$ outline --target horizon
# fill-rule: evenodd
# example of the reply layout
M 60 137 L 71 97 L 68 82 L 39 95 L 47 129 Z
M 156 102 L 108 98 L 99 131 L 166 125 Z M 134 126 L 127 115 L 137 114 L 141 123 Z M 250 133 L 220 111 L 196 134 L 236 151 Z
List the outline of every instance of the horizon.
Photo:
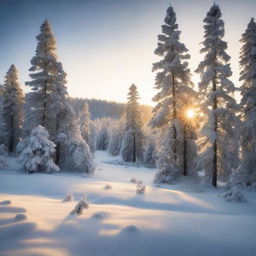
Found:
M 2 67 L 0 73 L 0 84 L 4 82 L 4 77 L 11 64 L 15 65 L 19 72 L 19 79 L 25 92 L 29 90 L 23 83 L 30 80 L 29 76 L 30 60 L 34 56 L 37 44 L 36 37 L 39 33 L 41 25 L 46 17 L 51 25 L 57 44 L 57 53 L 67 75 L 67 86 L 70 97 L 93 98 L 121 103 L 125 103 L 129 87 L 133 82 L 138 88 L 141 104 L 153 106 L 152 98 L 156 92 L 154 88 L 155 73 L 151 72 L 153 62 L 157 61 L 154 51 L 157 45 L 157 35 L 161 33 L 161 28 L 170 0 L 130 1 L 105 0 L 87 1 L 78 0 L 70 2 L 66 0 L 44 1 L 20 0 L 0 0 L 1 6 L 0 12 L 2 19 L 0 30 L 3 38 L 0 44 L 2 50 Z M 197 87 L 199 76 L 193 72 L 205 55 L 199 54 L 200 44 L 203 40 L 203 20 L 214 1 L 195 0 L 192 4 L 189 0 L 171 0 L 174 9 L 181 34 L 181 40 L 186 46 L 191 57 L 189 64 L 193 81 Z M 248 23 L 253 16 L 256 4 L 253 0 L 220 0 L 214 2 L 220 6 L 225 24 L 225 35 L 224 39 L 228 44 L 227 52 L 231 57 L 231 66 L 233 73 L 231 80 L 239 87 L 239 53 L 241 46 L 239 40 Z

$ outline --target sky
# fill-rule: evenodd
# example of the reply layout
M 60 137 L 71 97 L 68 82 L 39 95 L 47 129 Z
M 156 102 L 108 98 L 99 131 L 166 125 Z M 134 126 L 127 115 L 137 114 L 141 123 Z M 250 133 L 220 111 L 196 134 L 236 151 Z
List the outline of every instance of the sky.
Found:
M 30 60 L 34 56 L 37 42 L 35 37 L 39 34 L 41 24 L 47 18 L 52 27 L 57 43 L 57 50 L 58 56 L 67 74 L 67 85 L 69 94 L 74 97 L 103 99 L 121 102 L 125 102 L 129 86 L 133 83 L 137 84 L 141 103 L 153 105 L 152 98 L 156 92 L 153 88 L 154 86 L 155 75 L 152 71 L 152 63 L 159 59 L 153 54 L 157 44 L 157 35 L 161 33 L 161 29 L 167 8 L 171 2 L 177 17 L 177 22 L 181 31 L 181 40 L 187 47 L 191 56 L 190 67 L 195 84 L 199 81 L 199 76 L 193 73 L 204 56 L 199 53 L 203 39 L 203 20 L 213 3 L 212 0 L 69 0 L 0 0 L 0 83 L 3 83 L 5 74 L 11 64 L 15 64 L 19 71 L 20 81 L 24 90 L 29 91 L 24 82 L 30 80 L 29 76 Z M 233 73 L 232 80 L 239 87 L 239 53 L 241 46 L 239 40 L 251 17 L 256 17 L 256 0 L 216 0 L 222 11 L 226 31 L 224 40 L 228 42 L 228 53 L 231 57 L 231 65 Z

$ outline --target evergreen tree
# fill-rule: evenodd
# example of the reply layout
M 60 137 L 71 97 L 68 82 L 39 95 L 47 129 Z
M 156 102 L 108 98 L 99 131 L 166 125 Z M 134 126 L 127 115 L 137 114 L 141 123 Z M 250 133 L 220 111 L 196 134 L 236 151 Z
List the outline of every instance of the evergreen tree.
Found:
M 49 135 L 46 129 L 40 125 L 32 129 L 31 135 L 27 137 L 17 145 L 17 150 L 19 154 L 19 161 L 23 163 L 25 170 L 30 173 L 40 171 L 46 172 L 59 171 L 59 167 L 53 163 L 53 155 L 55 151 L 55 144 L 48 139 Z
M 247 30 L 243 33 L 241 41 L 243 44 L 240 54 L 240 64 L 241 68 L 240 79 L 243 83 L 241 87 L 241 93 L 242 97 L 241 104 L 241 111 L 243 123 L 242 122 L 241 137 L 241 144 L 242 156 L 240 168 L 240 172 L 242 176 L 242 182 L 244 182 L 248 185 L 252 184 L 256 184 L 256 158 L 255 154 L 256 150 L 256 87 L 256 24 L 253 18 L 252 18 L 248 25 Z
M 221 17 L 221 12 L 220 7 L 214 4 L 209 11 L 204 21 L 204 26 L 205 32 L 203 46 L 200 53 L 205 53 L 204 60 L 200 63 L 196 72 L 200 73 L 201 81 L 199 84 L 199 90 L 203 106 L 208 119 L 201 131 L 201 137 L 199 141 L 199 145 L 201 149 L 201 153 L 199 157 L 202 166 L 206 172 L 206 179 L 209 183 L 210 179 L 213 186 L 217 186 L 217 175 L 229 176 L 233 168 L 236 168 L 238 164 L 238 135 L 237 130 L 238 120 L 235 114 L 237 107 L 233 94 L 236 89 L 234 85 L 229 79 L 232 74 L 229 62 L 230 56 L 226 53 L 227 43 L 222 40 L 224 33 L 224 23 Z
M 30 69 L 31 73 L 30 76 L 32 80 L 25 84 L 30 87 L 32 91 L 29 95 L 28 100 L 28 105 L 26 108 L 26 121 L 25 128 L 29 131 L 34 127 L 40 125 L 44 126 L 49 133 L 51 139 L 55 140 L 58 133 L 58 128 L 59 117 L 65 108 L 65 106 L 67 93 L 65 83 L 66 85 L 66 75 L 62 68 L 62 64 L 57 60 L 56 47 L 56 42 L 50 26 L 47 20 L 40 27 L 40 33 L 36 38 L 38 42 L 35 55 L 31 61 L 32 65 Z M 29 123 L 32 119 L 31 126 Z
M 23 105 L 24 103 L 24 95 L 19 83 L 18 78 L 18 72 L 15 66 L 11 65 L 5 77 L 4 89 L 3 92 L 3 101 L 2 112 L 4 124 L 5 134 L 5 144 L 9 152 L 15 151 L 16 146 L 20 139 L 22 134 L 22 126 L 24 115 Z
M 88 105 L 89 104 L 85 103 L 82 109 L 78 114 L 80 123 L 80 128 L 81 134 L 84 140 L 89 144 L 90 136 L 90 115 Z
M 110 122 L 114 121 L 113 120 L 109 118 L 103 118 L 98 120 L 97 134 L 96 143 L 96 149 L 99 150 L 107 150 L 109 146 L 109 141 L 110 137 L 109 130 Z
M 122 144 L 121 155 L 124 161 L 129 162 L 135 162 L 143 160 L 143 133 L 142 128 L 143 124 L 142 119 L 142 114 L 138 100 L 139 98 L 137 88 L 133 83 L 129 89 L 128 100 L 126 110 L 126 121 L 123 141 Z
M 41 32 L 37 37 L 38 43 L 35 57 L 32 58 L 31 62 L 32 66 L 29 70 L 33 72 L 30 75 L 32 81 L 25 83 L 31 87 L 32 92 L 28 96 L 28 101 L 26 109 L 26 122 L 25 126 L 28 131 L 33 127 L 39 125 L 43 125 L 49 133 L 51 139 L 55 142 L 56 146 L 55 162 L 61 166 L 65 164 L 78 170 L 82 170 L 91 173 L 94 169 L 94 165 L 90 151 L 86 142 L 82 137 L 79 128 L 79 124 L 74 111 L 68 100 L 68 95 L 66 85 L 66 73 L 64 72 L 62 64 L 57 60 L 56 49 L 56 42 L 49 24 L 47 20 L 41 25 Z M 31 125 L 27 124 L 31 121 Z
M 159 151 L 162 156 L 159 155 L 158 160 L 158 166 L 160 170 L 155 179 L 156 182 L 169 182 L 182 175 L 186 175 L 184 168 L 184 157 L 186 160 L 186 155 L 184 155 L 184 149 L 186 137 L 184 134 L 184 112 L 187 106 L 187 103 L 192 101 L 195 96 L 195 92 L 192 88 L 191 76 L 187 61 L 190 57 L 184 44 L 180 42 L 180 32 L 176 20 L 176 15 L 171 5 L 167 10 L 167 14 L 164 20 L 165 25 L 162 25 L 162 33 L 158 37 L 158 45 L 155 51 L 155 54 L 163 58 L 158 62 L 153 64 L 153 71 L 158 71 L 155 82 L 155 89 L 159 90 L 159 91 L 152 100 L 158 103 L 153 110 L 153 116 L 150 122 L 150 126 L 153 128 L 160 128 L 164 138 L 161 142 Z M 170 144 L 166 143 L 167 140 Z
M 95 169 L 95 165 L 93 161 L 93 156 L 88 145 L 81 135 L 79 124 L 79 122 L 73 109 L 70 105 L 67 105 L 67 109 L 65 111 L 65 115 L 63 119 L 61 119 L 60 128 L 61 126 L 60 133 L 58 136 L 58 142 L 60 146 L 60 155 L 61 153 L 60 163 L 63 167 L 76 170 L 81 171 L 88 173 L 93 173 L 94 169 Z
M 108 151 L 110 155 L 115 156 L 119 155 L 121 150 L 123 137 L 124 129 L 124 118 L 122 118 L 112 123 L 111 127 L 110 138 L 109 144 Z

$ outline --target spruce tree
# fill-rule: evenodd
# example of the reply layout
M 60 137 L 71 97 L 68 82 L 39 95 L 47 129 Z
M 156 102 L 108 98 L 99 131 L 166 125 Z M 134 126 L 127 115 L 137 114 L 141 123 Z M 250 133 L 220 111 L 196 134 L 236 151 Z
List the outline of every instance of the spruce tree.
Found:
M 31 88 L 31 92 L 28 98 L 28 105 L 26 115 L 26 129 L 28 129 L 27 133 L 34 127 L 40 125 L 46 128 L 51 139 L 54 141 L 58 133 L 58 120 L 65 107 L 67 93 L 65 83 L 66 85 L 66 75 L 62 68 L 62 64 L 57 60 L 56 47 L 56 41 L 49 24 L 47 20 L 40 27 L 40 33 L 36 38 L 38 42 L 35 55 L 31 61 L 30 76 L 32 80 L 25 84 Z M 27 124 L 32 120 L 31 125 Z
M 87 103 L 85 103 L 82 109 L 78 114 L 79 121 L 80 125 L 80 128 L 81 134 L 84 140 L 89 144 L 90 138 L 90 117 L 89 108 Z
M 176 22 L 176 14 L 171 6 L 167 9 L 167 13 L 162 26 L 162 33 L 158 37 L 158 45 L 154 53 L 162 58 L 159 62 L 153 64 L 153 71 L 158 71 L 155 81 L 155 88 L 159 91 L 152 100 L 158 103 L 153 110 L 153 116 L 150 122 L 150 126 L 153 128 L 160 128 L 163 138 L 160 144 L 160 151 L 157 164 L 160 170 L 157 174 L 155 180 L 157 182 L 165 182 L 169 183 L 185 173 L 184 168 L 184 149 L 186 137 L 183 130 L 184 126 L 184 113 L 187 107 L 187 103 L 193 101 L 195 98 L 195 92 L 192 88 L 191 76 L 187 60 L 191 57 L 187 53 L 188 51 L 184 44 L 180 42 L 180 32 L 178 29 L 178 25 Z
M 143 157 L 143 133 L 142 128 L 143 124 L 142 117 L 142 113 L 138 101 L 139 97 L 138 93 L 137 88 L 133 83 L 129 89 L 127 106 L 126 107 L 126 120 L 124 134 L 121 151 L 121 155 L 124 161 L 129 162 L 133 162 L 142 161 Z
M 24 112 L 23 108 L 24 100 L 24 95 L 19 83 L 18 78 L 18 72 L 15 66 L 11 65 L 5 77 L 4 89 L 3 92 L 3 100 L 2 113 L 4 125 L 5 143 L 6 147 L 9 152 L 14 152 L 17 144 L 21 138 L 22 132 L 22 125 L 24 117 Z
M 204 21 L 204 26 L 205 32 L 204 36 L 203 47 L 200 52 L 205 54 L 204 60 L 199 65 L 197 71 L 201 77 L 201 81 L 199 84 L 199 91 L 202 103 L 207 117 L 207 121 L 201 131 L 201 136 L 199 145 L 201 149 L 201 153 L 199 157 L 200 166 L 206 171 L 206 178 L 207 182 L 211 182 L 213 186 L 217 186 L 218 175 L 226 177 L 230 175 L 232 168 L 236 168 L 238 164 L 238 135 L 237 130 L 238 120 L 235 113 L 237 109 L 237 105 L 233 94 L 236 89 L 234 85 L 229 79 L 232 74 L 229 62 L 230 56 L 226 53 L 227 43 L 221 39 L 224 37 L 224 23 L 221 17 L 221 11 L 218 5 L 214 4 L 209 11 Z
M 242 174 L 242 181 L 248 185 L 256 183 L 256 158 L 255 154 L 256 150 L 256 87 L 256 24 L 253 18 L 252 18 L 249 23 L 246 30 L 242 35 L 241 41 L 243 44 L 240 54 L 240 66 L 241 68 L 240 79 L 243 83 L 241 87 L 241 93 L 242 97 L 241 102 L 241 111 L 243 123 L 242 122 L 241 137 L 241 150 L 242 156 L 240 168 L 240 174 Z

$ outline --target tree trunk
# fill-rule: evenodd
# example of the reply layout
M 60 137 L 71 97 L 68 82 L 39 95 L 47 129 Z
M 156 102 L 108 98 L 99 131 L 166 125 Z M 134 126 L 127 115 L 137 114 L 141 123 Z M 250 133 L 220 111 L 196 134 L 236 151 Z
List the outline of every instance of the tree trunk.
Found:
M 183 159 L 183 175 L 186 176 L 187 176 L 187 136 L 186 125 L 185 123 L 183 132 L 184 138 L 184 144 Z
M 213 170 L 212 181 L 212 185 L 215 187 L 217 187 L 217 179 L 218 163 L 217 146 L 217 135 L 218 129 L 217 118 L 215 110 L 217 109 L 217 97 L 215 94 L 213 105 L 214 118 L 214 131 L 216 135 L 213 145 Z M 213 83 L 213 92 L 216 92 L 216 81 L 214 78 Z
M 175 120 L 177 115 L 176 112 L 176 103 L 175 99 L 176 101 L 175 86 L 175 80 L 173 74 L 172 77 L 172 84 L 173 84 L 172 88 L 173 104 L 173 120 Z M 177 133 L 175 125 L 173 123 L 173 146 L 174 160 L 177 161 L 177 154 L 176 145 Z

